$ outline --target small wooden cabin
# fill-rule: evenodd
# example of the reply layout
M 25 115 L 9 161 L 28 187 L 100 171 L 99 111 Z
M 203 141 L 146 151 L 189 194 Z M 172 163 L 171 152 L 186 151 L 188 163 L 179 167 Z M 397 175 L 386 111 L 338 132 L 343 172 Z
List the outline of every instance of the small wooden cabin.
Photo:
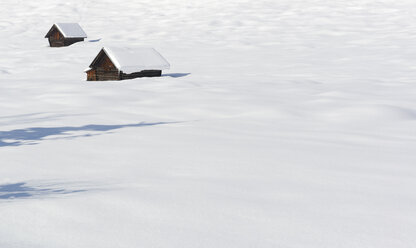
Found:
M 162 75 L 162 69 L 169 69 L 170 65 L 154 48 L 137 48 L 133 49 L 125 48 L 103 47 L 85 72 L 87 73 L 87 81 L 125 80 L 126 79 L 131 79 L 141 77 L 157 77 Z
M 73 44 L 77 42 L 84 41 L 84 39 L 88 37 L 87 36 L 83 29 L 82 29 L 78 23 L 55 23 L 46 35 L 45 38 L 48 38 L 49 43 L 51 47 L 57 47 L 68 46 Z

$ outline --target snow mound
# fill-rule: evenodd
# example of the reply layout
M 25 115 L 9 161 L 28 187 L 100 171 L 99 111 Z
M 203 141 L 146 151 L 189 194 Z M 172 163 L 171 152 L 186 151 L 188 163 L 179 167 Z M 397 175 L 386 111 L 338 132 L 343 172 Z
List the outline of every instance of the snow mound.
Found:
M 324 118 L 330 121 L 345 122 L 366 122 L 381 121 L 386 122 L 402 120 L 416 120 L 416 111 L 409 109 L 401 107 L 388 105 L 368 104 L 370 105 L 358 105 L 340 108 L 341 109 L 332 110 L 322 115 Z

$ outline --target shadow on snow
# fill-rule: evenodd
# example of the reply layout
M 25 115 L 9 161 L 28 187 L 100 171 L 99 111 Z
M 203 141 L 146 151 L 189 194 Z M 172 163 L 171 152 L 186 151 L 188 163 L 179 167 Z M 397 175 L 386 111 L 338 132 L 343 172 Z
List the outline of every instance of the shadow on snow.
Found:
M 119 125 L 87 125 L 79 127 L 38 127 L 12 130 L 8 131 L 0 131 L 0 147 L 11 146 L 17 146 L 33 144 L 37 144 L 36 141 L 44 140 L 47 136 L 59 135 L 64 136 L 57 139 L 69 138 L 82 137 L 87 137 L 96 135 L 100 135 L 96 132 L 105 132 L 113 130 L 118 129 L 129 127 L 139 127 L 159 125 L 173 123 L 171 122 L 160 122 L 150 123 L 140 122 L 142 123 Z M 71 134 L 70 132 L 80 132 L 82 131 L 90 131 L 94 133 L 87 133 L 89 134 L 75 135 Z
M 169 73 L 165 74 L 162 74 L 162 77 L 171 77 L 175 78 L 184 77 L 189 75 L 192 73 Z
M 98 38 L 100 39 L 96 39 L 88 40 L 88 42 L 98 42 L 103 38 Z
M 10 184 L 0 185 L 0 200 L 7 200 L 21 198 L 32 198 L 41 196 L 58 195 L 64 195 L 83 192 L 87 190 L 68 190 L 60 188 L 53 188 L 52 186 L 46 187 L 31 187 L 26 185 L 26 183 L 16 183 L 14 184 Z

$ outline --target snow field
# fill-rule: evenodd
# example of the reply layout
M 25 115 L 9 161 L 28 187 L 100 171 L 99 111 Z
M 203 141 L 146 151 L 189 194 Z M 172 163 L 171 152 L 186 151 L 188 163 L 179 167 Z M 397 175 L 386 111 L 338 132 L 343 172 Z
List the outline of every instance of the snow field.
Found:
M 0 247 L 55 247 L 295 247 L 412 247 L 416 246 L 415 185 L 415 62 L 415 3 L 411 1 L 299 1 L 217 1 L 124 1 L 46 1 L 37 2 L 2 0 L 0 7 Z M 118 82 L 86 82 L 84 70 L 102 47 L 107 45 L 155 47 L 172 65 L 161 78 L 144 78 Z M 83 42 L 64 48 L 49 48 L 44 36 L 54 22 L 79 22 L 90 40 L 102 38 L 99 42 Z

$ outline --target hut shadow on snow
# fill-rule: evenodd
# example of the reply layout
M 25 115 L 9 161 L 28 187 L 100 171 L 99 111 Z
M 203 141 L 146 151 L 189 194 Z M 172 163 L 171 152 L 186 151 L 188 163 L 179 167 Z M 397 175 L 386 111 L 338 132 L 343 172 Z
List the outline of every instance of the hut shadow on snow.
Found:
M 88 42 L 97 42 L 101 41 L 101 38 L 97 39 L 88 40 Z
M 187 76 L 191 74 L 192 73 L 168 73 L 160 75 L 163 77 L 169 77 L 178 78 Z
M 34 186 L 30 186 L 23 182 L 18 183 L 0 185 L 0 200 L 9 200 L 23 198 L 34 198 L 47 196 L 60 195 L 65 195 L 84 192 L 88 190 L 82 189 L 73 189 L 71 190 L 62 188 L 62 186 L 54 185 Z
M 36 144 L 40 141 L 48 138 L 51 139 L 65 139 L 83 137 L 87 137 L 104 134 L 110 131 L 123 128 L 132 127 L 142 127 L 160 125 L 174 123 L 176 122 L 155 122 L 151 123 L 141 122 L 140 123 L 119 125 L 88 125 L 77 127 L 37 127 L 22 129 L 18 129 L 7 131 L 0 131 L 0 147 L 11 146 L 31 145 Z M 77 134 L 77 132 L 83 132 L 83 134 Z M 58 136 L 56 137 L 48 137 L 50 136 Z

